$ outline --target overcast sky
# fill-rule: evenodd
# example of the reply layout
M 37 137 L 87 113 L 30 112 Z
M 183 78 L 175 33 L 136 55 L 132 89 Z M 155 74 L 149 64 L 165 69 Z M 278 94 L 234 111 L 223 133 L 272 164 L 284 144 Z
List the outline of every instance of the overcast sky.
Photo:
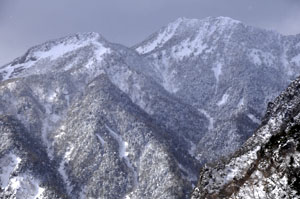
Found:
M 47 0 L 0 0 L 0 66 L 23 54 L 30 47 L 48 40 L 79 32 L 88 32 L 92 31 L 101 33 L 109 41 L 131 46 L 143 40 L 150 34 L 179 17 L 196 18 L 200 19 L 209 16 L 227 16 L 241 21 L 247 24 L 268 29 L 275 30 L 283 34 L 295 34 L 300 33 L 300 0 Z

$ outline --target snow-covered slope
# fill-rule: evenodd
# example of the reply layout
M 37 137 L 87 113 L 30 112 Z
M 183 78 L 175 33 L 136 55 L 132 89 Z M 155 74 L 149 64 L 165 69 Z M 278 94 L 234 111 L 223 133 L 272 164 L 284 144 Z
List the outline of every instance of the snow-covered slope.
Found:
M 201 170 L 198 185 L 193 194 L 193 199 L 208 198 L 231 198 L 242 199 L 249 198 L 253 199 L 260 198 L 300 198 L 300 181 L 299 177 L 300 173 L 300 127 L 299 113 L 300 95 L 300 78 L 298 78 L 272 103 L 270 103 L 266 114 L 260 127 L 252 137 L 245 143 L 243 147 L 230 158 L 213 166 L 206 166 Z
M 66 197 L 119 198 L 125 197 L 167 198 L 187 196 L 196 180 L 197 172 L 200 167 L 199 162 L 188 152 L 208 129 L 206 117 L 185 103 L 171 95 L 158 83 L 160 79 L 155 79 L 151 63 L 146 61 L 133 50 L 120 45 L 109 43 L 98 34 L 94 33 L 85 33 L 71 36 L 48 42 L 32 48 L 22 57 L 1 68 L 3 78 L 0 84 L 0 114 L 5 116 L 10 115 L 20 123 L 34 138 L 34 142 L 40 142 L 43 149 L 47 155 L 46 159 L 55 171 L 55 175 L 60 176 L 58 181 L 64 185 L 63 192 L 56 193 Z M 37 177 L 36 182 L 46 174 L 35 170 L 28 170 Z M 1 149 L 4 158 L 15 148 L 11 146 L 7 151 Z M 45 197 L 50 197 L 48 187 L 41 185 L 45 190 Z M 5 147 L 11 141 L 4 139 Z M 4 194 L 11 194 L 10 189 Z M 9 180 L 13 177 L 6 176 Z
M 139 53 L 153 63 L 156 74 L 156 78 L 160 79 L 160 83 L 164 88 L 187 104 L 191 105 L 200 112 L 205 112 L 210 124 L 214 124 L 209 133 L 198 144 L 195 150 L 198 159 L 211 161 L 213 159 L 218 158 L 220 154 L 225 155 L 235 151 L 253 132 L 258 126 L 265 109 L 267 102 L 275 98 L 300 72 L 300 64 L 297 60 L 300 53 L 300 36 L 283 36 L 277 33 L 248 26 L 238 21 L 225 17 L 209 17 L 201 20 L 181 18 L 158 31 L 143 42 L 134 47 Z
M 25 55 L 21 57 L 16 59 L 11 63 L 5 66 L 0 69 L 0 75 L 2 76 L 2 80 L 5 80 L 13 78 L 23 77 L 31 75 L 44 74 L 56 70 L 66 70 L 74 69 L 74 65 L 81 64 L 77 53 L 82 51 L 83 49 L 92 48 L 95 59 L 86 64 L 85 67 L 90 67 L 97 62 L 101 62 L 103 56 L 110 53 L 110 49 L 104 46 L 108 43 L 97 33 L 87 33 L 85 34 L 79 34 L 72 36 L 53 41 L 47 42 L 45 44 L 34 47 L 28 50 Z M 69 60 L 65 60 L 66 56 Z M 68 64 L 63 63 L 68 61 Z
M 229 18 L 220 17 L 201 20 L 179 19 L 159 31 L 134 49 L 111 43 L 97 33 L 89 33 L 77 34 L 44 43 L 29 49 L 23 56 L 0 68 L 0 122 L 1 134 L 0 151 L 0 166 L 1 194 L 8 198 L 13 198 L 24 193 L 27 198 L 188 198 L 196 182 L 198 171 L 203 164 L 235 150 L 254 132 L 264 111 L 265 104 L 282 90 L 299 70 L 298 56 L 300 52 L 299 36 L 284 37 L 275 33 L 249 27 Z

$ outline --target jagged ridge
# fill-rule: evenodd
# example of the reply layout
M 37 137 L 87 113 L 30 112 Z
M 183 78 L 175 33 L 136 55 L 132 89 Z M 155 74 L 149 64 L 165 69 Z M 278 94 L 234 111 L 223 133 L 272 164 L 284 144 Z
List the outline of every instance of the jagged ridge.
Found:
M 300 107 L 300 78 L 298 78 L 272 103 L 269 104 L 266 116 L 264 117 L 262 125 L 256 132 L 234 156 L 224 162 L 219 162 L 215 167 L 206 166 L 201 170 L 198 185 L 193 194 L 193 198 L 286 198 L 300 198 L 299 187 L 299 177 L 300 167 L 299 163 L 300 157 L 299 115 Z

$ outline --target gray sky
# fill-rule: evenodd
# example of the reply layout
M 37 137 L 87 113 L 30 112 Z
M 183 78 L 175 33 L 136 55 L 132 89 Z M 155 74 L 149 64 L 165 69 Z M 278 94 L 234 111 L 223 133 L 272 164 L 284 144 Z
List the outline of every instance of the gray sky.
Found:
M 23 54 L 30 47 L 48 40 L 79 32 L 87 32 L 92 31 L 101 33 L 109 41 L 131 46 L 143 40 L 150 34 L 179 17 L 196 18 L 200 19 L 209 16 L 227 16 L 241 21 L 247 24 L 268 29 L 272 29 L 285 34 L 295 34 L 300 33 L 300 0 L 47 0 L 0 0 L 0 66 Z

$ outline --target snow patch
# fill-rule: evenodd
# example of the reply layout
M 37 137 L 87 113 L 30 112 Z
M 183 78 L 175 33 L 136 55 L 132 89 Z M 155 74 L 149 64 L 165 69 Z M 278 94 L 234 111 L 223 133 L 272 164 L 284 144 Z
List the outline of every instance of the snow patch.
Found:
M 222 106 L 227 103 L 227 101 L 229 96 L 226 92 L 222 97 L 220 101 L 217 102 L 217 104 L 219 107 Z
M 66 185 L 67 192 L 70 194 L 72 192 L 73 188 L 73 186 L 72 186 L 70 181 L 68 177 L 67 171 L 65 169 L 65 165 L 68 164 L 71 159 L 71 156 L 74 149 L 74 146 L 72 146 L 68 148 L 60 163 L 58 170 L 61 175 L 65 185 Z
M 208 129 L 211 130 L 215 129 L 214 128 L 214 118 L 209 115 L 208 112 L 203 109 L 198 109 L 201 113 L 205 115 L 205 116 L 209 121 Z
M 178 81 L 176 81 L 177 70 L 174 70 L 174 68 L 169 66 L 171 65 L 166 57 L 166 51 L 162 51 L 161 54 L 161 55 L 163 58 L 162 63 L 155 63 L 154 65 L 155 69 L 161 77 L 160 77 L 162 80 L 162 86 L 170 93 L 175 93 L 179 90 Z M 153 56 L 158 56 L 156 55 L 155 55 Z
M 177 72 L 174 70 L 173 70 L 169 73 L 166 72 L 168 71 L 162 71 L 163 79 L 163 84 L 162 84 L 165 89 L 169 92 L 172 93 L 176 93 L 179 89 L 179 88 L 174 82 L 175 76 Z
M 190 41 L 190 39 L 186 39 L 176 46 L 175 45 L 172 49 L 173 57 L 177 59 L 177 60 L 181 60 L 185 57 L 187 57 L 192 56 L 190 55 L 196 56 L 200 55 L 204 50 L 208 48 L 207 44 L 203 43 L 203 39 L 201 37 L 199 38 L 194 39 L 196 40 Z
M 9 190 L 15 197 L 15 198 L 34 199 L 39 199 L 43 198 L 43 194 L 45 190 L 45 188 L 41 187 L 39 181 L 31 176 L 32 175 L 23 174 L 22 175 L 15 177 L 12 178 L 9 183 L 5 190 Z
M 48 51 L 39 51 L 35 53 L 34 52 L 34 56 L 40 58 L 38 59 L 42 59 L 49 58 L 50 60 L 54 60 L 62 56 L 67 53 L 75 50 L 86 45 L 88 45 L 88 43 L 75 43 L 69 44 L 61 43 L 61 44 L 54 46 Z
M 21 158 L 20 158 L 11 152 L 12 153 L 7 154 L 7 155 L 0 159 L 0 168 L 1 174 L 0 172 L 1 187 L 2 189 L 6 189 L 7 185 L 8 186 L 10 179 L 12 173 L 17 170 L 19 165 L 21 161 Z
M 94 44 L 96 47 L 96 51 L 95 49 L 94 54 L 98 63 L 102 62 L 104 54 L 105 55 L 111 53 L 111 49 L 110 48 L 106 48 L 104 45 L 98 42 L 95 42 Z
M 259 55 L 259 51 L 255 50 L 252 50 L 249 55 L 250 60 L 252 60 L 252 62 L 256 65 L 261 65 L 262 63 L 262 62 Z
M 104 145 L 106 143 L 102 137 L 97 133 L 95 134 L 99 141 L 100 141 L 101 145 Z
M 274 62 L 275 58 L 272 53 L 261 51 L 263 50 L 255 49 L 251 49 L 248 56 L 249 56 L 249 59 L 256 65 L 260 65 L 265 64 L 269 66 L 272 66 Z
M 186 142 L 190 144 L 190 147 L 188 151 L 191 156 L 196 158 L 197 156 L 196 152 L 197 148 L 196 144 L 192 141 L 184 137 L 183 138 L 185 141 Z
M 218 84 L 219 81 L 219 78 L 222 73 L 222 65 L 219 61 L 216 65 L 216 66 L 213 67 L 212 70 L 214 73 L 215 78 Z
M 194 157 L 196 156 L 196 151 L 197 147 L 196 144 L 195 144 L 191 141 L 189 141 L 189 142 L 191 146 L 189 150 L 189 154 Z
M 245 101 L 244 97 L 243 96 L 239 101 L 237 106 L 238 108 L 242 108 L 245 104 L 244 100 Z
M 252 114 L 247 114 L 248 117 L 255 123 L 259 124 L 262 122 Z

